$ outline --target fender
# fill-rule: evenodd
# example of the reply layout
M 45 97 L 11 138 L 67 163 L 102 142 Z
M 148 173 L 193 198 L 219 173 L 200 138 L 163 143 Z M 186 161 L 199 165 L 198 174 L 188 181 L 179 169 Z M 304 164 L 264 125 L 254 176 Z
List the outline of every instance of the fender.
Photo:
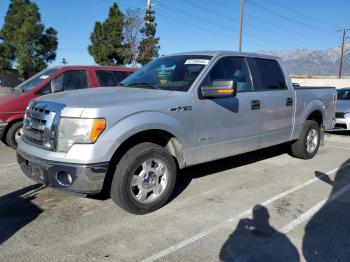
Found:
M 193 142 L 193 135 L 190 130 L 195 130 L 189 126 L 185 126 L 186 123 L 190 125 L 194 122 L 190 121 L 185 121 L 181 122 L 174 117 L 162 112 L 156 111 L 144 111 L 142 112 L 138 112 L 128 116 L 118 121 L 118 122 L 99 138 L 99 141 L 104 142 L 110 142 L 111 146 L 106 153 L 108 158 L 112 157 L 114 153 L 122 143 L 132 136 L 140 132 L 155 129 L 166 131 L 174 135 L 179 141 L 184 151 L 187 147 L 190 147 Z
M 317 98 L 315 98 L 306 103 L 306 107 L 300 106 L 301 111 L 303 112 L 297 112 L 295 122 L 295 128 L 293 133 L 292 140 L 297 139 L 299 138 L 301 130 L 305 122 L 312 112 L 316 111 L 320 111 L 322 115 L 322 119 L 324 120 L 326 119 L 325 110 L 325 106 L 321 99 Z

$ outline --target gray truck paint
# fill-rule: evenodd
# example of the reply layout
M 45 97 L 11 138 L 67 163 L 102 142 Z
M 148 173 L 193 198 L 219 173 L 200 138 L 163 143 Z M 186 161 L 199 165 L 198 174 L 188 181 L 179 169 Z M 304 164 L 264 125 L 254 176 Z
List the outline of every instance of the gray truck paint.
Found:
M 70 117 L 93 118 L 106 118 L 107 126 L 95 144 L 76 144 L 66 153 L 49 151 L 25 142 L 21 139 L 19 143 L 18 151 L 42 159 L 72 164 L 88 164 L 109 162 L 117 149 L 124 141 L 135 134 L 146 130 L 157 129 L 166 131 L 172 134 L 180 142 L 183 160 L 180 164 L 180 168 L 255 150 L 298 139 L 305 120 L 313 111 L 317 110 L 321 112 L 323 117 L 323 128 L 330 129 L 334 126 L 335 113 L 332 99 L 336 92 L 334 88 L 307 89 L 309 88 L 294 89 L 288 73 L 283 63 L 277 58 L 264 55 L 229 52 L 193 52 L 180 54 L 200 54 L 213 56 L 210 62 L 202 71 L 191 87 L 189 91 L 185 92 L 166 91 L 149 89 L 117 87 L 74 91 L 54 94 L 42 97 L 36 100 L 48 104 L 56 102 L 65 106 L 60 116 Z M 238 93 L 236 97 L 217 99 L 199 99 L 198 94 L 199 85 L 215 62 L 224 56 L 240 56 L 276 59 L 281 66 L 288 86 L 288 90 Z M 258 98 L 261 102 L 261 109 L 252 111 L 250 107 L 250 101 Z M 287 107 L 285 103 L 288 97 L 293 97 L 293 106 Z M 185 106 L 189 110 L 174 110 Z

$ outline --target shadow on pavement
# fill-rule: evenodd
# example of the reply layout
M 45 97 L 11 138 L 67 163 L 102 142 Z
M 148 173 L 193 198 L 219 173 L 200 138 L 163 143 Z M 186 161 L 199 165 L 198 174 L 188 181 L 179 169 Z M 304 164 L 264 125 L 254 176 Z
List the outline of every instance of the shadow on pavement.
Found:
M 37 217 L 44 211 L 31 202 L 36 197 L 36 193 L 44 188 L 41 184 L 36 184 L 24 188 L 19 190 L 0 197 L 0 245 L 6 241 L 14 235 L 18 231 L 25 226 L 37 218 Z
M 303 241 L 303 254 L 307 262 L 308 261 L 338 261 L 350 261 L 350 176 L 350 159 L 343 164 L 337 173 L 333 182 L 327 175 L 320 172 L 315 172 L 315 175 L 324 182 L 332 186 L 332 191 L 327 202 L 311 219 L 306 226 Z
M 288 144 L 284 144 L 263 149 L 252 152 L 239 155 L 206 163 L 198 165 L 181 170 L 177 179 L 177 184 L 174 192 L 170 201 L 172 201 L 185 190 L 192 180 L 215 173 L 250 164 L 274 157 L 291 152 L 290 151 L 290 145 Z
M 291 242 L 286 235 L 278 231 L 269 224 L 269 215 L 268 211 L 264 206 L 256 205 L 253 209 L 253 218 L 249 219 L 245 218 L 240 220 L 236 229 L 229 237 L 222 247 L 219 255 L 220 261 L 270 261 L 299 261 L 299 255 L 297 249 Z

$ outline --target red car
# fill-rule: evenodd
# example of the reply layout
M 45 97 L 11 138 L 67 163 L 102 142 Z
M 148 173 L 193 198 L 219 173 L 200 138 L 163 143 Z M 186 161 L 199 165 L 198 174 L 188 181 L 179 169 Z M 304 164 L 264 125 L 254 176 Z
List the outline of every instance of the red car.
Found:
M 54 92 L 73 90 L 77 89 L 92 88 L 108 86 L 116 86 L 125 78 L 136 70 L 135 68 L 115 67 L 91 66 L 62 66 L 45 69 L 19 85 L 12 90 L 4 94 L 0 95 L 0 139 L 8 145 L 14 148 L 17 148 L 17 141 L 21 134 L 22 121 L 24 117 L 25 110 L 29 102 L 33 99 L 40 96 Z

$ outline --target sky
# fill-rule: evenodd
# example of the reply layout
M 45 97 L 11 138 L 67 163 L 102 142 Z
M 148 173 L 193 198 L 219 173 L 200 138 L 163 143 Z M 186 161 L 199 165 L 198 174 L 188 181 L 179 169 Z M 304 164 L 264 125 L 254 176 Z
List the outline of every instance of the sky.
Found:
M 350 28 L 350 0 L 244 0 L 243 51 L 250 52 L 302 49 L 322 50 L 339 46 L 341 38 L 338 29 Z M 164 55 L 183 51 L 206 50 L 237 50 L 239 41 L 240 0 L 152 0 L 153 6 L 156 13 L 157 35 L 160 39 L 160 55 Z M 46 27 L 51 26 L 57 30 L 59 43 L 56 61 L 50 65 L 59 65 L 64 57 L 69 64 L 78 64 L 83 65 L 96 64 L 86 49 L 90 42 L 89 38 L 96 21 L 102 21 L 107 18 L 108 11 L 113 2 L 112 0 L 31 0 L 38 5 L 42 17 L 42 21 Z M 140 8 L 145 9 L 147 0 L 115 0 L 123 11 L 127 8 Z M 3 24 L 10 0 L 0 0 L 0 28 Z

